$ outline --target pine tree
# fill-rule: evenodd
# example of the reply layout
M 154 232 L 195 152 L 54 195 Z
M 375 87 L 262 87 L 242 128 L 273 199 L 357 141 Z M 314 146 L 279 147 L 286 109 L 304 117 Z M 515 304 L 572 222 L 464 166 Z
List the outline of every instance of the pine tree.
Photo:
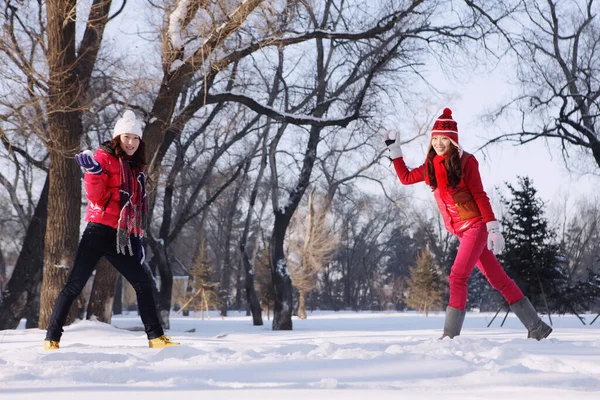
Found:
M 415 240 L 406 234 L 407 229 L 403 227 L 399 227 L 392 230 L 385 253 L 390 256 L 389 257 L 384 267 L 384 274 L 392 278 L 392 279 L 398 277 L 407 278 L 410 274 L 410 266 L 415 264 L 418 251 Z
M 527 177 L 519 177 L 519 189 L 507 184 L 512 196 L 512 200 L 502 199 L 508 211 L 502 222 L 506 247 L 499 259 L 507 271 L 524 293 L 539 310 L 558 311 L 561 307 L 562 295 L 565 291 L 567 286 L 567 279 L 561 268 L 563 258 L 559 247 L 555 242 L 556 233 L 550 228 L 544 213 L 544 202 L 537 197 L 537 191 L 533 186 L 533 182 Z
M 408 306 L 415 309 L 419 312 L 424 312 L 427 317 L 430 309 L 438 310 L 442 308 L 443 284 L 440 272 L 437 269 L 432 256 L 428 250 L 422 250 L 418 255 L 415 267 L 410 268 L 410 279 L 408 280 L 409 294 L 406 302 Z
M 203 320 L 205 311 L 208 319 L 210 319 L 208 312 L 210 308 L 218 308 L 219 302 L 217 292 L 218 283 L 211 281 L 211 265 L 204 242 L 202 242 L 197 256 L 192 267 L 189 270 L 191 278 L 189 283 L 189 287 L 191 294 L 185 305 L 191 310 L 196 311 L 200 311 Z

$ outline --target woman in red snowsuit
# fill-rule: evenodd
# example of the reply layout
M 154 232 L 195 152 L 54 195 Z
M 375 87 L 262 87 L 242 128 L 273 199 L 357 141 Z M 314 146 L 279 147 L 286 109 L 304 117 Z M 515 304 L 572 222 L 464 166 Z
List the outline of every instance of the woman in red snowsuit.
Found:
M 432 189 L 447 230 L 458 237 L 460 244 L 449 278 L 450 296 L 442 338 L 447 336 L 451 338 L 460 334 L 464 319 L 468 288 L 467 283 L 474 266 L 478 267 L 495 289 L 499 291 L 528 330 L 528 337 L 540 340 L 548 336 L 553 330 L 540 319 L 531 303 L 514 282 L 505 272 L 494 255 L 504 250 L 504 240 L 500 230 L 500 225 L 495 217 L 488 197 L 483 188 L 477 162 L 474 156 L 463 151 L 458 144 L 458 129 L 450 109 L 446 108 L 433 125 L 431 142 L 425 163 L 410 171 L 405 164 L 399 142 L 390 138 L 387 132 L 384 138 L 399 179 L 405 185 L 425 181 Z
M 157 315 L 153 294 L 154 283 L 149 271 L 144 268 L 143 221 L 146 210 L 145 176 L 143 171 L 146 164 L 141 126 L 132 111 L 125 111 L 123 118 L 118 120 L 113 131 L 112 140 L 101 145 L 94 156 L 87 150 L 76 155 L 76 162 L 85 169 L 84 181 L 85 191 L 88 202 L 85 220 L 89 222 L 83 233 L 72 268 L 67 281 L 56 301 L 50 320 L 44 344 L 45 350 L 57 350 L 71 305 L 81 292 L 100 258 L 104 257 L 130 282 L 136 293 L 139 312 L 149 341 L 149 347 L 160 348 L 179 344 L 166 337 Z

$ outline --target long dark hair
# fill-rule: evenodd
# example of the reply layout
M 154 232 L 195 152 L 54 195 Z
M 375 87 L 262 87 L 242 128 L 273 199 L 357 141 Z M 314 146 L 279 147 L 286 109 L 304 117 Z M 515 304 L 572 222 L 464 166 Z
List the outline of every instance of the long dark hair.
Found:
M 446 169 L 448 177 L 448 183 L 452 188 L 456 188 L 460 182 L 462 175 L 460 156 L 458 148 L 452 144 L 450 146 L 449 152 L 444 161 L 444 165 Z M 426 160 L 426 165 L 430 187 L 434 190 L 438 187 L 435 175 L 433 160 L 436 155 L 435 149 L 430 145 Z
M 120 135 L 118 135 L 109 142 L 108 145 L 114 152 L 115 155 L 119 158 L 127 158 L 132 162 L 133 166 L 143 170 L 147 165 L 146 158 L 146 154 L 145 143 L 140 139 L 139 147 L 136 151 L 131 157 L 126 154 L 121 147 L 121 142 Z

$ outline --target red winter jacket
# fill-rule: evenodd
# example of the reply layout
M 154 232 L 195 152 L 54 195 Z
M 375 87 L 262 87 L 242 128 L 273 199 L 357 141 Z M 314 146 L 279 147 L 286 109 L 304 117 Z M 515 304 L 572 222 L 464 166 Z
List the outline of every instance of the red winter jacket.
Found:
M 456 188 L 450 188 L 444 197 L 438 188 L 433 192 L 443 218 L 446 229 L 453 234 L 463 232 L 482 218 L 485 223 L 496 220 L 488 197 L 483 188 L 477 161 L 473 155 L 464 152 L 461 158 L 462 178 Z M 426 163 L 412 170 L 408 169 L 402 157 L 393 160 L 396 172 L 402 184 L 414 184 L 425 180 Z
M 91 174 L 86 171 L 84 177 L 84 182 L 85 194 L 88 202 L 85 219 L 87 221 L 106 225 L 116 229 L 118 225 L 120 210 L 120 190 L 121 186 L 120 175 L 120 167 L 119 160 L 110 148 L 103 145 L 95 153 L 94 158 L 102 166 L 102 173 L 98 174 Z M 134 200 L 138 194 L 136 191 Z

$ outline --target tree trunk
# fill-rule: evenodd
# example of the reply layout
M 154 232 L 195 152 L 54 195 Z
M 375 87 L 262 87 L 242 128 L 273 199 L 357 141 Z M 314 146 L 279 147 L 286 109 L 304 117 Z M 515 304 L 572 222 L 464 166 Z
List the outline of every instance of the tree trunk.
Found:
M 228 203 L 228 207 L 224 229 L 224 235 L 225 235 L 223 247 L 224 251 L 223 263 L 221 272 L 220 287 L 219 294 L 222 301 L 221 312 L 221 316 L 227 316 L 228 309 L 231 290 L 232 271 L 233 267 L 231 260 L 231 240 L 233 228 L 233 222 L 235 218 L 241 185 L 237 185 L 231 194 Z
M 0 297 L 4 291 L 7 279 L 6 272 L 6 264 L 4 256 L 2 250 L 1 246 L 0 249 Z
M 6 286 L 6 290 L 2 294 L 2 302 L 0 302 L 0 330 L 9 329 L 16 329 L 21 319 L 25 314 L 28 304 L 35 300 L 38 285 L 41 283 L 44 258 L 43 252 L 46 227 L 49 180 L 47 176 L 46 181 L 26 233 L 23 244 L 10 280 Z
M 91 319 L 94 315 L 98 321 L 110 324 L 112 315 L 113 305 L 113 301 L 115 294 L 116 283 L 120 275 L 116 269 L 103 257 L 98 263 L 96 267 L 96 272 L 90 297 L 88 304 L 86 319 Z
M 249 310 L 251 312 L 254 326 L 263 326 L 262 311 L 255 287 L 254 282 L 254 271 L 253 267 L 255 263 L 251 261 L 247 251 L 247 244 L 251 222 L 255 204 L 263 174 L 267 163 L 267 153 L 266 142 L 269 130 L 267 126 L 263 139 L 263 146 L 260 167 L 256 181 L 250 194 L 248 211 L 246 217 L 244 229 L 239 243 L 240 255 L 244 269 L 245 285 L 245 291 Z M 255 260 L 257 252 L 258 238 L 258 231 L 255 236 L 255 241 L 253 261 Z M 261 210 L 258 225 L 259 225 L 265 210 L 266 200 Z M 247 168 L 245 171 L 245 177 L 248 177 Z
M 305 319 L 307 318 L 306 307 L 306 293 L 303 291 L 298 290 L 298 312 L 297 314 L 299 319 Z
M 238 311 L 242 309 L 242 300 L 243 284 L 239 267 L 238 266 L 238 270 L 236 272 L 235 279 L 236 285 L 235 283 L 236 292 L 234 305 L 234 309 Z
M 39 326 L 42 330 L 47 328 L 54 303 L 68 276 L 69 270 L 73 263 L 78 239 L 80 214 L 80 197 L 73 194 L 81 192 L 81 187 L 79 171 L 68 165 L 67 161 L 73 162 L 56 153 L 52 157 L 50 172 L 50 190 L 48 204 L 49 213 L 47 224 L 53 228 L 46 231 L 44 252 L 45 256 L 44 267 L 44 273 L 40 303 L 40 317 Z M 72 308 L 67 324 L 73 321 L 76 309 Z M 76 203 L 68 197 L 77 199 Z
M 289 220 L 284 214 L 276 210 L 274 227 L 270 242 L 270 260 L 272 277 L 275 299 L 274 309 L 273 330 L 292 330 L 293 291 L 291 279 L 288 271 L 287 262 L 284 253 L 284 240 Z
M 241 256 L 243 261 L 245 273 L 245 288 L 246 296 L 249 308 L 252 314 L 253 322 L 253 326 L 262 326 L 263 324 L 261 307 L 259 302 L 254 283 L 254 272 L 252 266 L 248 257 L 245 251 L 244 247 L 242 247 L 242 252 Z
M 231 287 L 232 266 L 230 253 L 227 247 L 229 246 L 230 242 L 230 237 L 231 231 L 226 232 L 227 237 L 224 246 L 225 246 L 223 264 L 221 272 L 221 276 L 219 288 L 219 296 L 221 300 L 221 306 L 220 313 L 222 317 L 227 316 L 229 306 L 229 302 Z
M 75 17 L 72 12 L 77 8 L 77 0 L 57 0 L 46 2 L 48 43 L 49 93 L 47 105 L 48 111 L 50 167 L 48 172 L 50 185 L 48 199 L 48 224 L 51 228 L 46 231 L 44 253 L 44 272 L 40 303 L 40 317 L 39 326 L 42 330 L 47 328 L 54 303 L 66 280 L 76 252 L 79 233 L 81 198 L 81 177 L 79 169 L 73 159 L 74 154 L 79 147 L 79 140 L 82 134 L 81 115 L 79 101 L 82 94 L 77 72 L 74 67 L 76 63 Z
M 113 313 L 114 315 L 118 315 L 122 314 L 123 306 L 122 295 L 123 297 L 123 278 L 119 273 L 115 287 L 115 292 L 113 304 Z
M 31 293 L 30 300 L 28 303 L 25 314 L 26 322 L 25 328 L 28 329 L 38 328 L 40 304 L 41 278 L 40 281 L 35 285 L 33 293 Z

